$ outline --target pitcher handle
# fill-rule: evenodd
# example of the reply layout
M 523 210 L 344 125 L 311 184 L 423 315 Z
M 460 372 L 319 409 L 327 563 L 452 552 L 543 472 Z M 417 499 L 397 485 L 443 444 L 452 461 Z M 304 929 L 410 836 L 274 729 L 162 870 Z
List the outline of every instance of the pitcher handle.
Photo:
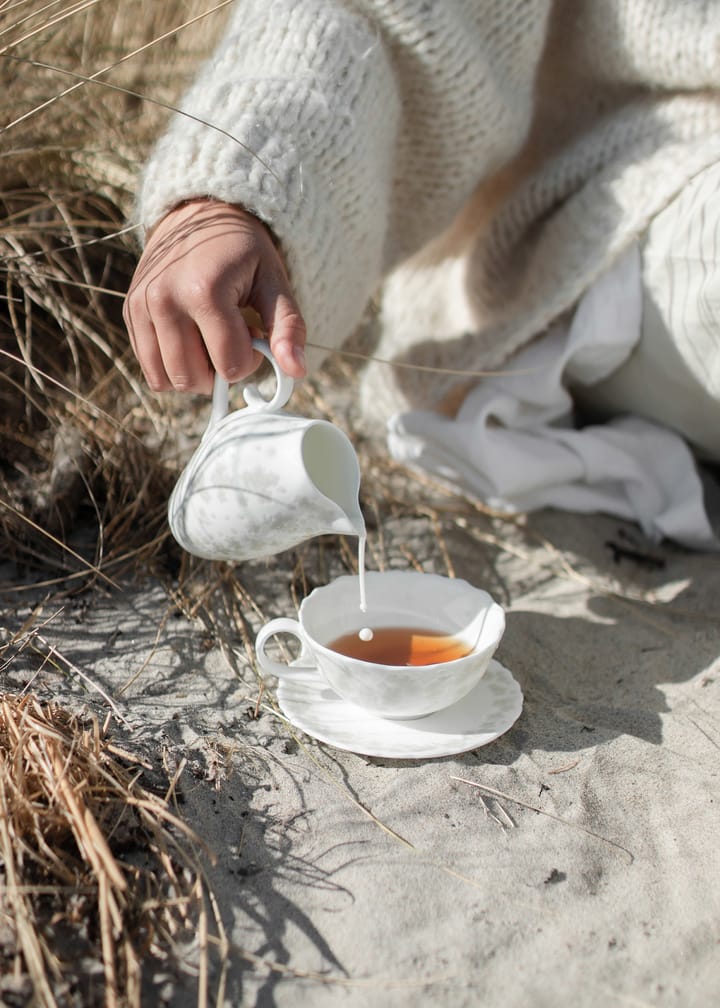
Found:
M 252 338 L 252 346 L 264 355 L 271 363 L 274 371 L 277 385 L 274 395 L 269 401 L 264 398 L 255 384 L 247 385 L 243 390 L 243 396 L 248 408 L 253 412 L 276 412 L 286 404 L 293 391 L 295 381 L 281 370 L 270 349 L 269 343 L 265 340 Z M 225 380 L 216 374 L 214 384 L 211 411 L 206 433 L 211 429 L 228 413 L 229 403 L 229 386 Z
M 307 645 L 304 633 L 298 620 L 282 617 L 270 621 L 261 628 L 255 640 L 255 646 L 256 658 L 264 677 L 273 676 L 284 679 L 300 678 L 303 673 L 316 668 L 312 655 Z M 292 668 L 286 663 L 272 659 L 266 654 L 265 646 L 269 639 L 280 633 L 286 633 L 296 637 L 302 645 L 301 653 L 297 663 L 294 662 Z M 300 664 L 301 659 L 305 664 Z

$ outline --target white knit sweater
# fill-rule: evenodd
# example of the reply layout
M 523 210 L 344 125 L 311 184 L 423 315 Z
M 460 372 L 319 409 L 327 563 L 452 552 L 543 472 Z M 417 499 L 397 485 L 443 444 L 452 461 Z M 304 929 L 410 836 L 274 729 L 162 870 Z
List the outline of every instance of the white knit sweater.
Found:
M 355 330 L 371 297 L 383 284 L 383 331 L 376 355 L 470 369 L 495 365 L 561 315 L 695 173 L 720 158 L 720 0 L 238 0 L 222 41 L 182 103 L 189 116 L 176 115 L 146 166 L 138 203 L 138 218 L 147 228 L 181 199 L 206 194 L 245 206 L 270 224 L 282 246 L 313 344 L 336 348 Z M 374 410 L 429 402 L 447 391 L 439 377 L 377 365 L 367 373 Z

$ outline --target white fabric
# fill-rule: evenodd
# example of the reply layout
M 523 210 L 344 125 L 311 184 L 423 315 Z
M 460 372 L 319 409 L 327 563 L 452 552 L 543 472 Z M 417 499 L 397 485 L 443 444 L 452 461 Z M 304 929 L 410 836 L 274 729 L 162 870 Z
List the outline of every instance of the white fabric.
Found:
M 388 439 L 391 454 L 404 463 L 419 465 L 504 511 L 529 511 L 546 505 L 578 512 L 605 512 L 636 521 L 653 540 L 667 537 L 693 548 L 720 547 L 704 509 L 702 485 L 690 452 L 680 435 L 647 420 L 629 416 L 579 430 L 573 428 L 573 404 L 568 388 L 578 382 L 591 386 L 616 370 L 630 355 L 640 336 L 642 296 L 639 251 L 635 246 L 591 287 L 580 303 L 569 326 L 560 324 L 512 359 L 512 373 L 486 378 L 468 395 L 455 420 L 426 410 L 395 415 L 389 422 Z

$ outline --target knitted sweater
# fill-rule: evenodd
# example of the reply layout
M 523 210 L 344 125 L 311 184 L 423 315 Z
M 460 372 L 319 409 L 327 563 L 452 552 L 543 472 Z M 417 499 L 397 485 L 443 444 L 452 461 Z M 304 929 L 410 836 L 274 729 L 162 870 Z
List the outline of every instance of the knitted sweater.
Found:
M 467 370 L 496 365 L 565 312 L 696 173 L 720 158 L 720 0 L 237 0 L 223 39 L 181 104 L 186 115 L 176 115 L 146 165 L 138 202 L 138 220 L 148 228 L 181 199 L 206 194 L 247 207 L 270 225 L 281 244 L 313 345 L 336 348 L 355 330 L 369 301 L 383 284 L 379 356 Z M 428 403 L 445 393 L 447 383 L 427 373 L 377 366 L 368 372 L 373 410 Z

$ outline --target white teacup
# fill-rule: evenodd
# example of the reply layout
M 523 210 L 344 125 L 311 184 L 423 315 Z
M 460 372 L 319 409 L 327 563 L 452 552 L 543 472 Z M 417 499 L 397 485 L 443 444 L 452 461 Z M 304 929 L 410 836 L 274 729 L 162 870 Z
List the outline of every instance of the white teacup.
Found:
M 405 719 L 421 717 L 450 706 L 469 693 L 484 674 L 505 630 L 504 610 L 487 593 L 462 580 L 411 571 L 367 572 L 367 610 L 359 609 L 359 577 L 343 576 L 313 591 L 300 605 L 298 619 L 282 618 L 272 620 L 260 630 L 255 644 L 258 663 L 263 674 L 286 678 L 306 675 L 309 668 L 318 669 L 329 685 L 343 699 L 386 719 Z M 421 628 L 426 632 L 448 635 L 464 643 L 469 650 L 463 658 L 417 666 L 381 664 L 339 654 L 328 646 L 344 635 L 369 628 L 376 632 L 387 627 Z M 301 643 L 300 657 L 290 665 L 267 656 L 266 646 L 272 637 L 285 633 L 296 636 Z
M 243 389 L 247 407 L 228 413 L 228 385 L 216 376 L 210 420 L 201 441 L 174 488 L 168 506 L 169 525 L 176 540 L 188 552 L 207 559 L 237 561 L 276 554 L 314 536 L 330 532 L 363 535 L 364 524 L 358 501 L 360 474 L 356 453 L 346 434 L 327 421 L 296 416 L 281 411 L 293 390 L 294 381 L 280 370 L 265 341 L 253 340 L 253 344 L 272 362 L 277 382 L 276 394 L 267 402 L 253 385 Z

